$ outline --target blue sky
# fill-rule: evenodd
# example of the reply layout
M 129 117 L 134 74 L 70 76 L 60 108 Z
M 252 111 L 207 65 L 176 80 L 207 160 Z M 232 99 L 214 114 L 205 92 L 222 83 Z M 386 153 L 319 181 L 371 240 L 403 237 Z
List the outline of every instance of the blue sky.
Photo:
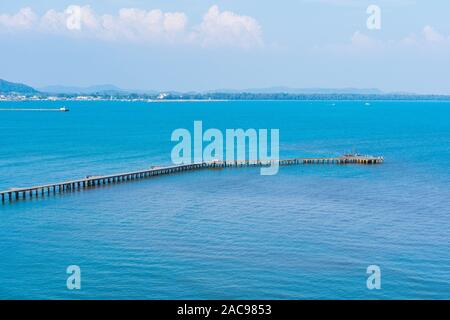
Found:
M 86 86 L 96 84 L 113 84 L 123 88 L 186 91 L 230 88 L 237 89 L 285 86 L 300 88 L 341 88 L 345 87 L 374 88 L 390 91 L 450 94 L 450 2 L 443 0 L 426 1 L 400 0 L 363 1 L 359 0 L 294 0 L 284 1 L 228 0 L 126 1 L 122 0 L 60 1 L 17 1 L 0 2 L 0 78 L 27 83 L 38 87 L 52 85 Z M 370 4 L 378 5 L 381 10 L 381 30 L 369 30 L 365 24 L 369 15 L 365 11 Z

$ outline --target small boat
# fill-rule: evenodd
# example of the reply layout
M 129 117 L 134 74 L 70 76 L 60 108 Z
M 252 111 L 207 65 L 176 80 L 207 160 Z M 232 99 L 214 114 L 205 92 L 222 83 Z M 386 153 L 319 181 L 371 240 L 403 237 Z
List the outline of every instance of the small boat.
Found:
M 370 106 L 371 105 L 368 101 L 367 103 L 366 101 L 365 106 Z
M 64 112 L 66 112 L 71 111 L 69 109 L 63 106 L 64 107 L 59 108 L 59 111 Z

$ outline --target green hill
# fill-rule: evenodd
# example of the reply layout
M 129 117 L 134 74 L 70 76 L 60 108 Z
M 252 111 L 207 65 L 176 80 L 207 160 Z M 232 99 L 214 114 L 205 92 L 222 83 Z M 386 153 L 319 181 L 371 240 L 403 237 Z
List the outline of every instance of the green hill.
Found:
M 18 83 L 9 82 L 5 80 L 0 79 L 0 94 L 10 94 L 29 95 L 38 93 L 40 92 L 31 87 L 24 84 Z

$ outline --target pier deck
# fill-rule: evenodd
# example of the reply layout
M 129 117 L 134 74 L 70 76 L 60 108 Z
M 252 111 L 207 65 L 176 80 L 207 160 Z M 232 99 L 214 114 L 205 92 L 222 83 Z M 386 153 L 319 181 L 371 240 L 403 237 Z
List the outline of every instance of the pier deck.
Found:
M 154 167 L 150 169 L 136 171 L 102 176 L 91 176 L 81 179 L 23 188 L 13 188 L 4 191 L 0 191 L 1 203 L 16 201 L 22 199 L 43 197 L 46 195 L 68 192 L 90 188 L 97 186 L 147 178 L 181 172 L 213 168 L 240 167 L 256 167 L 267 166 L 275 164 L 282 166 L 290 165 L 307 164 L 379 164 L 384 161 L 383 157 L 364 156 L 356 155 L 346 155 L 341 157 L 321 158 L 296 158 L 279 160 L 263 161 L 253 161 L 249 160 L 241 161 L 216 161 L 177 165 L 162 167 Z

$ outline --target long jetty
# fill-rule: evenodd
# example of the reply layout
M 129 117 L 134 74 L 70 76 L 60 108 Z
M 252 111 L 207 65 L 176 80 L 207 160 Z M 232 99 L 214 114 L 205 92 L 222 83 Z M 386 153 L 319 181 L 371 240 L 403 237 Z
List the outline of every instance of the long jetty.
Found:
M 195 170 L 220 168 L 235 167 L 261 167 L 273 165 L 285 166 L 289 165 L 310 164 L 362 164 L 367 165 L 384 163 L 384 158 L 380 157 L 356 155 L 345 155 L 340 157 L 324 158 L 296 158 L 280 160 L 256 161 L 249 160 L 241 161 L 214 161 L 177 165 L 162 167 L 153 167 L 149 169 L 117 174 L 98 176 L 87 176 L 81 179 L 23 188 L 13 188 L 0 192 L 1 201 L 3 204 L 7 202 L 11 203 L 23 199 L 29 199 L 49 196 L 53 194 L 69 192 L 86 189 L 93 188 L 97 186 L 137 180 L 153 177 Z

